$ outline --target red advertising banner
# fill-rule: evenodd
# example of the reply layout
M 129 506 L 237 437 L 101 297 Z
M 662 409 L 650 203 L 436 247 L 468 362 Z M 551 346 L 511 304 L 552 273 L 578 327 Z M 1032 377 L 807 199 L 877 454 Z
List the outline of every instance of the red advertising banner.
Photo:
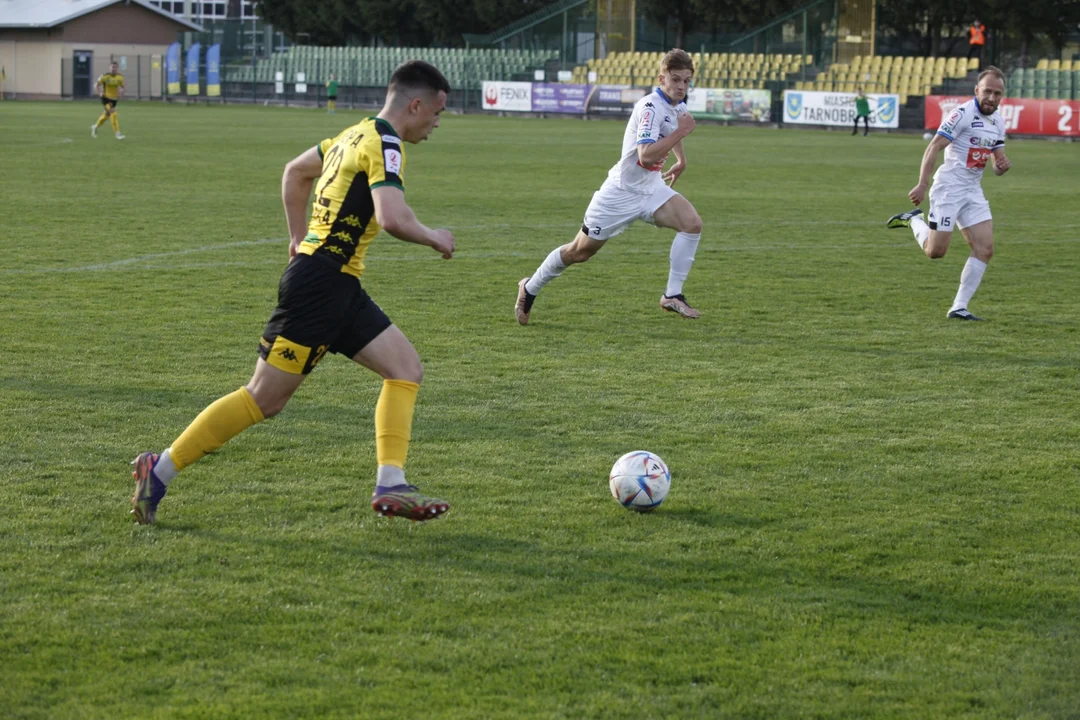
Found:
M 1029 98 L 1005 98 L 998 109 L 1005 123 L 1006 132 L 1013 134 L 1070 137 L 1080 136 L 1080 101 L 1035 99 Z M 936 130 L 944 117 L 957 105 L 971 101 L 974 96 L 926 96 L 923 126 L 928 130 Z

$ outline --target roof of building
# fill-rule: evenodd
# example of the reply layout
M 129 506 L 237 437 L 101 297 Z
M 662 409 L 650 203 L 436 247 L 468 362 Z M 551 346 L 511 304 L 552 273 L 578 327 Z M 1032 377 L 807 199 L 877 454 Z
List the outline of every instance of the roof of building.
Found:
M 0 0 L 0 28 L 51 28 L 118 3 L 138 5 L 194 31 L 203 31 L 201 26 L 186 19 L 172 14 L 152 5 L 146 0 Z

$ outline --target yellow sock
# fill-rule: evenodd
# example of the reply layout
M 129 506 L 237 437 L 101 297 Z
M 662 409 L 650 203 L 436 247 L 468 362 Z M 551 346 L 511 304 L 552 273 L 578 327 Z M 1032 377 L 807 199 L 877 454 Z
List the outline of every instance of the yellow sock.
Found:
M 375 425 L 377 460 L 378 465 L 390 465 L 404 469 L 411 433 L 411 427 L 416 397 L 420 386 L 416 383 L 403 380 L 385 380 L 375 410 Z
M 263 414 L 246 388 L 242 388 L 219 399 L 203 410 L 171 446 L 170 455 L 178 471 L 219 448 L 232 438 L 247 428 L 264 420 Z
M 336 109 L 336 101 L 331 100 L 327 102 L 328 110 L 332 112 Z
M 110 114 L 111 125 L 114 131 L 115 132 L 119 132 L 119 126 L 118 117 L 115 110 Z
M 96 123 L 95 127 L 99 127 L 104 124 L 109 117 L 107 113 L 103 113 L 98 119 Z

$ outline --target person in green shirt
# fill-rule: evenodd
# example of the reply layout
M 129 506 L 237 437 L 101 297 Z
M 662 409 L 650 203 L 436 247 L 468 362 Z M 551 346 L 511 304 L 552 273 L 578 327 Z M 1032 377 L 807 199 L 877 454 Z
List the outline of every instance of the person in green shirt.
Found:
M 854 121 L 853 135 L 857 134 L 860 117 L 863 120 L 864 124 L 864 136 L 868 135 L 869 125 L 869 118 L 870 114 L 869 103 L 864 93 L 862 88 L 858 88 L 855 101 L 856 109 L 856 115 Z
M 329 114 L 334 114 L 336 107 L 336 103 L 338 88 L 338 83 L 333 73 L 331 73 L 326 84 L 327 94 L 327 106 Z

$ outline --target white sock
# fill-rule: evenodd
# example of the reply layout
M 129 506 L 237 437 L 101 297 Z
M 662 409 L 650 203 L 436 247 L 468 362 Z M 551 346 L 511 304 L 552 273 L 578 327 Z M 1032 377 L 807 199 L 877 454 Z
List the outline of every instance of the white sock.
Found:
M 695 254 L 701 236 L 699 232 L 694 234 L 680 232 L 676 234 L 669 253 L 670 269 L 665 296 L 672 297 L 682 293 L 684 283 L 687 278 L 695 258 Z
M 154 474 L 166 487 L 179 473 L 171 458 L 171 448 L 165 450 L 161 453 L 157 462 L 152 470 Z
M 551 252 L 543 262 L 526 285 L 526 290 L 529 294 L 537 295 L 543 287 L 556 277 L 558 277 L 567 266 L 563 262 L 561 258 L 561 253 L 562 245 Z
M 929 236 L 930 228 L 921 216 L 916 216 L 910 219 L 910 226 L 918 243 L 920 248 L 924 248 Z
M 970 301 L 980 284 L 988 263 L 986 263 L 970 255 L 962 272 L 960 285 L 950 311 L 967 308 Z
M 391 487 L 406 484 L 404 469 L 391 465 L 379 465 L 377 471 L 377 485 L 383 487 Z

